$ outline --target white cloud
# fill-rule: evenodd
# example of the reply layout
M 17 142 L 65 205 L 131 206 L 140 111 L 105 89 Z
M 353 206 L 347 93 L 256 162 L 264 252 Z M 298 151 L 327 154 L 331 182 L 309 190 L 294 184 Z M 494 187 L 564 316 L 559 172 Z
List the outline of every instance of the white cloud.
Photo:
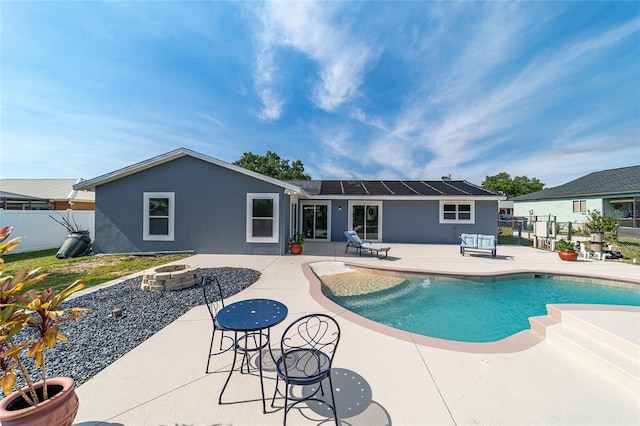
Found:
M 309 95 L 316 106 L 326 111 L 332 111 L 352 99 L 357 93 L 368 65 L 376 59 L 376 53 L 363 41 L 358 39 L 349 33 L 349 29 L 332 23 L 332 4 L 311 2 L 267 2 L 261 10 L 262 14 L 263 31 L 259 37 L 259 45 L 254 79 L 257 92 L 264 105 L 261 119 L 275 120 L 281 117 L 283 103 L 282 98 L 283 94 L 276 94 L 278 67 L 273 53 L 277 48 L 289 47 L 304 54 L 318 66 L 318 76 Z
M 511 74 L 502 72 L 503 78 L 498 82 L 491 78 L 497 68 L 501 69 L 509 59 L 508 53 L 518 56 L 526 46 L 520 46 L 516 41 L 521 38 L 523 31 L 536 17 L 515 13 L 493 13 L 485 16 L 486 21 L 479 24 L 455 65 L 451 76 L 443 70 L 441 82 L 430 79 L 428 83 L 432 94 L 425 100 L 423 90 L 398 116 L 391 132 L 406 139 L 404 145 L 409 151 L 398 150 L 391 160 L 386 154 L 373 156 L 381 165 L 411 176 L 439 173 L 465 174 L 470 170 L 466 164 L 479 159 L 503 143 L 517 143 L 510 136 L 520 133 L 519 129 L 536 125 L 534 119 L 547 108 L 573 95 L 570 82 L 591 67 L 611 48 L 640 31 L 640 21 L 633 20 L 620 27 L 593 36 L 586 40 L 580 39 L 552 52 L 547 51 L 519 66 L 511 65 Z M 550 155 L 547 146 L 549 141 L 540 141 L 539 145 L 531 147 L 530 156 L 546 158 Z M 413 159 L 416 154 L 425 150 L 435 154 L 427 164 L 417 164 Z M 576 144 L 586 150 L 593 148 L 588 139 L 580 139 Z M 481 167 L 492 170 L 485 162 Z M 386 150 L 377 146 L 379 152 Z M 385 147 L 385 142 L 377 142 Z

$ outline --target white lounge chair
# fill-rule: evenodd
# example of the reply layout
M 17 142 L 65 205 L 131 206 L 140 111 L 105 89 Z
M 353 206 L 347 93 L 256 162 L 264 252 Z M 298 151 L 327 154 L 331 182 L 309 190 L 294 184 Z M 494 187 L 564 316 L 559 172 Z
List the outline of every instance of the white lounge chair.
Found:
M 344 234 L 347 239 L 347 243 L 345 253 L 347 253 L 349 247 L 354 247 L 359 253 L 361 257 L 363 249 L 367 252 L 374 253 L 379 258 L 383 259 L 388 256 L 389 246 L 376 245 L 366 240 L 362 241 L 355 231 L 345 231 Z M 385 253 L 384 257 L 380 257 L 379 253 L 384 251 Z

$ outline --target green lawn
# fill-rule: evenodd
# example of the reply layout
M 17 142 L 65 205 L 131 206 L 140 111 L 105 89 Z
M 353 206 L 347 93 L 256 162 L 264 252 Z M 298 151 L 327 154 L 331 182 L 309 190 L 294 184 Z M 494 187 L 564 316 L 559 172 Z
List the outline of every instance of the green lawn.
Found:
M 47 278 L 33 287 L 39 289 L 51 287 L 55 289 L 63 288 L 78 279 L 85 279 L 87 288 L 124 276 L 150 268 L 188 257 L 188 254 L 158 256 L 110 255 L 87 256 L 65 259 L 56 258 L 57 249 L 7 255 L 3 256 L 5 262 L 3 265 L 2 276 L 13 275 L 25 268 L 32 270 L 42 266 L 41 272 L 49 273 Z

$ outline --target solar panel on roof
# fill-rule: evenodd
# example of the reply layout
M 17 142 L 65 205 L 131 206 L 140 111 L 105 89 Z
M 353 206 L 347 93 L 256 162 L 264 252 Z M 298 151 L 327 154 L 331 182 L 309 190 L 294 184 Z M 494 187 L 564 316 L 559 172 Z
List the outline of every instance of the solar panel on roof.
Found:
M 382 181 L 395 195 L 418 195 L 420 194 L 413 190 L 404 183 L 406 182 L 398 181 Z
M 442 194 L 430 186 L 428 186 L 425 182 L 417 181 L 405 181 L 404 183 L 408 186 L 416 191 L 421 195 L 429 196 L 433 196 L 442 195 Z
M 456 187 L 459 182 L 455 182 L 451 181 L 446 183 L 441 181 L 429 181 L 428 184 L 434 188 L 442 192 L 446 195 L 470 195 L 466 192 L 461 190 Z
M 455 182 L 455 186 L 461 190 L 473 195 L 488 195 L 490 191 L 484 190 L 486 189 L 476 187 L 465 182 L 459 181 L 461 182 Z
M 341 182 L 339 181 L 322 181 L 320 192 L 321 195 L 341 195 L 343 194 Z
M 364 181 L 362 183 L 366 190 L 369 195 L 392 195 L 389 189 L 380 181 Z
M 344 189 L 344 194 L 351 195 L 368 195 L 365 189 L 360 181 L 341 181 Z

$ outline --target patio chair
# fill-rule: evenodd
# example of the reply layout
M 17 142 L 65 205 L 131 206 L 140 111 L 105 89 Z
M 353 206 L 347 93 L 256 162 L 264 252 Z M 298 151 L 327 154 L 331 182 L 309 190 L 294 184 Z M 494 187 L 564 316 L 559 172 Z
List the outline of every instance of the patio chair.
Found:
M 206 370 L 208 374 L 211 357 L 221 354 L 230 350 L 235 347 L 235 342 L 233 338 L 229 336 L 225 336 L 225 332 L 234 333 L 220 325 L 216 319 L 217 311 L 225 306 L 224 299 L 219 281 L 215 276 L 210 276 L 204 275 L 202 280 L 204 300 L 212 320 L 213 327 Z M 214 341 L 217 330 L 221 334 L 219 348 L 213 353 Z M 229 347 L 223 347 L 224 342 L 229 342 Z
M 287 413 L 300 402 L 309 401 L 315 401 L 321 403 L 321 407 L 327 407 L 331 409 L 336 425 L 339 425 L 335 402 L 334 390 L 331 378 L 331 368 L 334 356 L 340 337 L 340 328 L 336 320 L 326 314 L 310 314 L 300 318 L 287 327 L 284 332 L 280 344 L 281 354 L 276 362 L 277 381 L 271 406 L 274 406 L 280 380 L 284 381 L 285 385 L 284 394 L 284 417 L 283 424 L 286 426 Z M 331 403 L 317 397 L 319 391 L 323 397 L 325 394 L 322 383 L 327 378 L 331 394 Z M 297 397 L 290 393 L 290 386 L 304 386 L 303 396 Z
M 381 259 L 387 258 L 390 247 L 386 246 L 376 245 L 371 242 L 367 240 L 361 240 L 356 231 L 345 231 L 344 234 L 347 239 L 347 244 L 345 250 L 346 254 L 350 246 L 356 249 L 361 257 L 363 248 L 367 252 L 371 253 L 375 253 L 376 256 L 380 258 L 379 253 L 384 251 L 385 255 Z

